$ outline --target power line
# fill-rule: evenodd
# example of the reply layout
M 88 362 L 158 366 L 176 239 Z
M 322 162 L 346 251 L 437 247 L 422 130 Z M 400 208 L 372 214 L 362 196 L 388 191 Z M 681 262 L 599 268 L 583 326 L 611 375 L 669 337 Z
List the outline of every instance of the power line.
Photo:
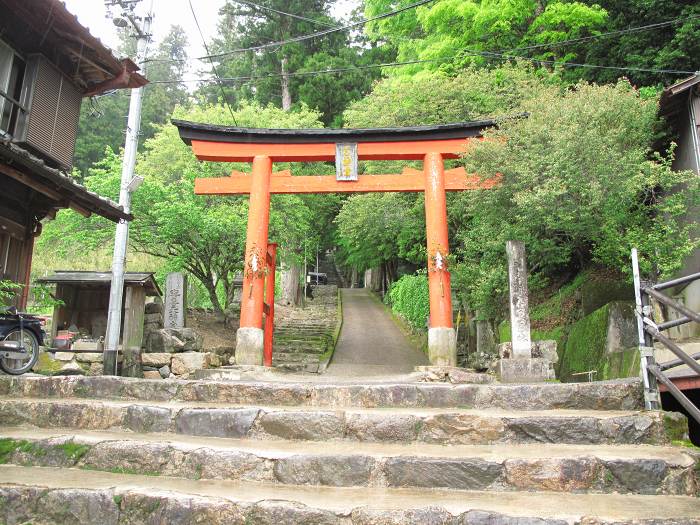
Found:
M 238 126 L 237 122 L 230 104 L 229 103 L 225 93 L 217 71 L 216 66 L 211 58 L 210 61 L 215 77 L 219 80 L 218 85 L 224 102 L 228 108 L 231 116 L 235 125 Z M 188 0 L 189 6 L 206 52 L 209 54 L 207 43 L 202 31 L 192 4 L 192 0 Z
M 316 20 L 302 16 L 294 14 L 281 11 L 267 6 L 261 5 L 245 0 L 232 0 L 237 3 L 246 5 L 263 10 L 266 10 L 274 13 L 312 23 L 329 27 L 336 28 L 337 26 L 324 21 Z
M 593 35 L 554 42 L 538 44 L 510 49 L 509 52 L 522 51 L 547 47 L 553 47 L 564 44 L 583 42 L 605 37 L 614 36 L 664 27 L 669 25 L 673 25 L 691 19 L 700 18 L 700 15 L 693 15 L 682 18 L 662 22 L 613 31 Z
M 413 60 L 337 68 L 331 68 L 323 70 L 288 72 L 287 76 L 294 77 L 313 76 L 323 74 L 332 74 L 378 68 L 403 66 L 435 62 L 445 63 L 450 60 L 464 56 L 481 56 L 485 58 L 499 58 L 505 60 L 522 59 L 537 64 L 543 64 L 566 67 L 575 67 L 626 71 L 647 72 L 662 74 L 674 74 L 693 75 L 695 71 L 664 69 L 642 68 L 631 66 L 608 66 L 593 64 L 547 60 L 503 53 L 464 49 L 456 54 L 443 58 Z M 198 82 L 208 83 L 213 82 L 242 82 L 261 79 L 281 77 L 282 73 L 268 73 L 270 74 L 219 78 L 215 79 L 185 79 L 177 81 L 151 81 L 150 84 L 189 83 Z
M 365 19 L 345 25 L 324 30 L 279 41 L 267 43 L 249 47 L 230 50 L 216 54 L 212 54 L 205 48 L 207 55 L 200 57 L 193 57 L 194 60 L 211 60 L 225 57 L 250 51 L 258 51 L 271 48 L 304 41 L 315 38 L 322 37 L 337 32 L 352 29 L 366 24 L 370 22 L 390 17 L 435 1 L 436 0 L 420 0 L 406 6 Z M 173 59 L 160 60 L 156 59 L 152 61 L 169 62 L 183 62 L 187 60 Z

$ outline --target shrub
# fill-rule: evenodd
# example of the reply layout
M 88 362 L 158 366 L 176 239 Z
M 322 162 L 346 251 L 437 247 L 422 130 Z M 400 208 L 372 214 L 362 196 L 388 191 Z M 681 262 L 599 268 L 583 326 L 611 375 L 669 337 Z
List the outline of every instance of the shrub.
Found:
M 428 280 L 427 275 L 423 274 L 407 275 L 403 276 L 390 287 L 388 294 L 389 302 L 393 311 L 407 321 L 412 328 L 418 330 L 425 330 L 429 312 L 429 301 Z

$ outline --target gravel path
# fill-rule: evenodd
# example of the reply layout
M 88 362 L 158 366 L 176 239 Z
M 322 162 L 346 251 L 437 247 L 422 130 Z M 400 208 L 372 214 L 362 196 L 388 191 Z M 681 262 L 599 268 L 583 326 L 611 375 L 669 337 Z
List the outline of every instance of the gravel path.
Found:
M 427 365 L 428 361 L 426 356 L 410 342 L 396 324 L 384 307 L 366 289 L 342 289 L 343 315 L 343 325 L 334 355 L 324 376 L 356 377 L 397 374 L 412 372 L 415 365 Z

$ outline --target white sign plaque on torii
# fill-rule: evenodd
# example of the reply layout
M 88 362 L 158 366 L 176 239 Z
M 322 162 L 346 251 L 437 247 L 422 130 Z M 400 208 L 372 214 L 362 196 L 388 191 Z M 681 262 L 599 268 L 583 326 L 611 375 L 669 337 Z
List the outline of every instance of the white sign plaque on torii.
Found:
M 358 156 L 357 143 L 336 143 L 336 153 L 335 157 L 336 169 L 336 180 L 341 181 L 358 181 Z

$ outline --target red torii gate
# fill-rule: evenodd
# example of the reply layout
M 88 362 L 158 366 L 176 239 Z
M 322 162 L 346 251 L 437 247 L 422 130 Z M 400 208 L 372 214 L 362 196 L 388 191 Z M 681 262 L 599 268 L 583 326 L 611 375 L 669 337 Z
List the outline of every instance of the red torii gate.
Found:
M 492 187 L 498 180 L 492 179 L 484 181 L 460 168 L 444 170 L 444 159 L 455 159 L 467 148 L 467 141 L 481 137 L 484 129 L 494 125 L 494 121 L 484 121 L 404 128 L 350 129 L 262 129 L 219 126 L 174 120 L 183 141 L 190 145 L 198 160 L 222 162 L 252 162 L 252 174 L 248 175 L 234 170 L 229 177 L 195 179 L 195 193 L 202 195 L 250 194 L 250 199 L 240 323 L 236 338 L 236 363 L 262 365 L 264 340 L 263 327 L 265 272 L 268 238 L 270 195 L 274 193 L 399 192 L 424 192 L 426 218 L 430 301 L 429 360 L 434 365 L 456 365 L 456 341 L 452 321 L 450 274 L 447 267 L 448 235 L 445 192 Z M 352 155 L 337 170 L 337 176 L 292 176 L 289 170 L 272 173 L 272 162 L 336 161 L 336 151 L 351 151 Z M 354 180 L 343 180 L 356 160 L 423 160 L 423 171 L 405 167 L 402 174 L 360 175 Z

